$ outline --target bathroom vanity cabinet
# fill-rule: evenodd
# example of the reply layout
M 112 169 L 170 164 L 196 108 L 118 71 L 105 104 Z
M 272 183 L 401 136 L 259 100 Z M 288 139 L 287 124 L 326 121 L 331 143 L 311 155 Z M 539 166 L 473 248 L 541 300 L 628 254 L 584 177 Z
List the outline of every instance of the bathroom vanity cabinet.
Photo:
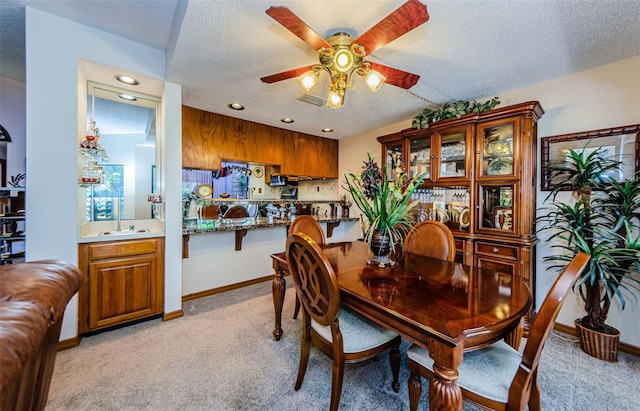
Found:
M 79 293 L 79 332 L 84 333 L 156 315 L 163 313 L 164 299 L 164 237 L 86 243 L 79 244 L 79 265 L 85 276 L 85 281 Z

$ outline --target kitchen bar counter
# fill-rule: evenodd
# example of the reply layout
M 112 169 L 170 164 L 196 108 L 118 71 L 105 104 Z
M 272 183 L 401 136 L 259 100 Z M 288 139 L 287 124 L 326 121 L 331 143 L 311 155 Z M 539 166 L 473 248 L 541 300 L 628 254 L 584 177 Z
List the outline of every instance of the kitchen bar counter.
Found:
M 287 199 L 248 199 L 232 197 L 227 198 L 202 198 L 197 201 L 201 202 L 205 202 L 208 204 L 214 204 L 219 205 L 233 203 L 241 203 L 264 204 L 299 204 L 303 205 L 322 204 L 335 204 L 339 203 L 339 200 L 309 200 Z
M 199 234 L 223 232 L 235 232 L 235 250 L 239 252 L 242 248 L 242 240 L 247 234 L 248 230 L 281 227 L 286 227 L 286 232 L 293 219 L 287 218 L 283 219 L 279 218 L 261 217 L 249 217 L 247 218 L 241 218 L 209 220 L 198 219 L 194 227 L 183 227 L 183 258 L 188 258 L 189 254 L 189 244 L 190 236 L 194 234 Z M 327 227 L 326 237 L 331 238 L 334 228 L 338 226 L 341 222 L 354 222 L 359 221 L 359 217 L 316 217 L 319 223 L 326 223 Z

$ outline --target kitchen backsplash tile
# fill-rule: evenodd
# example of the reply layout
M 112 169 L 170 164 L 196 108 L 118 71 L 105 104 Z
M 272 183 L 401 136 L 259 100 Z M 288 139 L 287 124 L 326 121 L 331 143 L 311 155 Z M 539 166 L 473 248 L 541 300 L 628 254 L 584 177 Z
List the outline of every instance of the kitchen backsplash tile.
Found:
M 322 180 L 300 181 L 298 185 L 298 200 L 328 200 L 339 199 L 339 180 Z

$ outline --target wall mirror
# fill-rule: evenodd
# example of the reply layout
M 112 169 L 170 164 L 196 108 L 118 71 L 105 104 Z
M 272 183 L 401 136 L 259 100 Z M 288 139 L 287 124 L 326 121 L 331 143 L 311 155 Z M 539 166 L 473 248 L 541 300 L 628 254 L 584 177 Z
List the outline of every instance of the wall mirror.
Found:
M 87 105 L 88 135 L 93 128 L 98 130 L 99 137 L 97 141 L 102 148 L 101 155 L 93 155 L 94 151 L 79 149 L 84 158 L 83 176 L 87 169 L 96 168 L 99 176 L 94 183 L 90 178 L 90 184 L 80 184 L 85 203 L 85 221 L 95 221 L 116 220 L 119 213 L 120 219 L 149 219 L 154 217 L 153 207 L 147 200 L 148 194 L 156 191 L 157 181 L 156 160 L 159 156 L 156 147 L 156 126 L 158 122 L 158 106 L 161 98 L 132 92 L 130 91 L 88 81 Z
M 564 161 L 568 150 L 572 149 L 576 151 L 582 150 L 586 151 L 600 149 L 608 157 L 622 162 L 621 171 L 615 176 L 618 181 L 631 177 L 634 173 L 640 171 L 640 124 L 626 126 L 545 137 L 541 139 L 541 190 L 546 191 L 552 190 L 556 184 L 550 176 L 549 165 Z

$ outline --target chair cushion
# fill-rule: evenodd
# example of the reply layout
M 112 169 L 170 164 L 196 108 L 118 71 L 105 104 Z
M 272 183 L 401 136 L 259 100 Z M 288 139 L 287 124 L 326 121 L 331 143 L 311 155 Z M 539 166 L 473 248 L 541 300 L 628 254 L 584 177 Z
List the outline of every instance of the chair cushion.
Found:
M 344 353 L 352 353 L 364 351 L 384 344 L 392 340 L 399 335 L 371 321 L 348 308 L 342 306 L 338 316 L 340 329 L 343 339 L 343 349 Z M 331 326 L 322 326 L 312 319 L 311 326 L 321 337 L 332 343 Z
M 498 402 L 507 403 L 510 386 L 522 359 L 520 353 L 501 340 L 480 350 L 465 353 L 462 362 L 458 368 L 459 376 L 458 383 L 461 388 Z M 410 359 L 433 372 L 433 361 L 429 356 L 428 351 L 414 344 L 409 349 L 407 353 Z

